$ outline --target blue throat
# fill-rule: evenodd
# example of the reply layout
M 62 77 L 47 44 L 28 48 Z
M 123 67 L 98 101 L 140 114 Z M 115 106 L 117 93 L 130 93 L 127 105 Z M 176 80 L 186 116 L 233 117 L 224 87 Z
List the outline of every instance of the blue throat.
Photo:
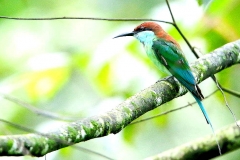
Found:
M 153 42 L 157 40 L 158 39 L 154 33 L 155 32 L 149 31 L 143 31 L 141 32 L 140 32 L 134 35 L 135 38 L 141 42 L 144 46 L 145 52 L 146 50 L 147 55 L 155 65 L 156 65 L 159 70 L 161 70 L 170 75 L 169 71 L 164 67 L 163 66 L 160 62 L 161 61 L 158 61 L 157 57 L 156 57 L 152 48 Z
M 140 41 L 140 42 L 144 44 L 144 46 L 149 46 L 151 47 L 153 43 L 153 40 L 157 38 L 154 33 L 155 32 L 149 31 L 144 31 L 140 32 L 134 35 L 134 37 Z

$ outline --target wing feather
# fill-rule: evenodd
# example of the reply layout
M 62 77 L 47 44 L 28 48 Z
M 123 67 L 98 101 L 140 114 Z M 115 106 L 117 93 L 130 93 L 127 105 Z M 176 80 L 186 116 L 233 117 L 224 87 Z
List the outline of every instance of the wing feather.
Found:
M 197 87 L 196 82 L 190 68 L 188 63 L 181 50 L 182 49 L 177 48 L 177 46 L 170 42 L 167 42 L 163 40 L 157 40 L 153 42 L 152 48 L 154 52 L 155 56 L 169 71 L 173 76 L 191 92 L 195 95 L 199 97 L 203 97 L 200 91 L 198 91 Z

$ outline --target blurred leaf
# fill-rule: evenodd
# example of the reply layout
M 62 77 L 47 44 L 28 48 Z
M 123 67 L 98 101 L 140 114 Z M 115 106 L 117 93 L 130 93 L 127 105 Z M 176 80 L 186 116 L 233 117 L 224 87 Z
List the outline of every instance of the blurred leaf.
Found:
M 12 74 L 15 70 L 14 66 L 11 66 L 14 64 L 9 64 L 8 61 L 4 60 L 6 59 L 1 59 L 1 56 L 0 59 L 0 64 L 4 64 L 5 65 L 1 65 L 0 74 L 0 78 L 8 76 Z
M 69 76 L 69 69 L 67 68 L 53 68 L 55 69 L 44 70 L 26 74 L 27 75 L 23 75 L 22 79 L 25 79 L 29 82 L 26 84 L 26 88 L 27 92 L 29 95 L 33 100 L 42 99 L 49 99 L 53 97 L 56 93 L 62 86 L 67 80 Z
M 110 77 L 112 76 L 111 71 L 111 66 L 109 62 L 108 62 L 104 64 L 97 75 L 95 79 L 96 82 L 98 87 L 103 93 L 107 95 L 111 94 L 112 90 L 111 83 L 112 78 Z
M 79 54 L 74 54 L 76 55 L 72 56 L 72 60 L 74 65 L 79 66 L 77 67 L 84 71 L 88 65 L 90 61 L 91 57 L 90 54 L 86 53 L 81 53 Z
M 226 44 L 227 42 L 219 33 L 214 30 L 211 30 L 207 32 L 205 36 L 206 38 L 206 42 L 208 45 L 207 44 L 208 48 L 208 51 L 211 51 L 220 46 L 223 44 Z
M 198 26 L 201 26 L 201 28 L 198 32 L 198 34 L 203 36 L 205 38 L 208 49 L 208 51 L 210 51 L 223 45 L 229 42 L 239 39 L 240 33 L 239 29 L 238 28 L 240 27 L 240 23 L 236 23 L 236 19 L 237 20 L 239 16 L 240 2 L 236 0 L 225 0 L 221 1 L 214 1 L 210 4 L 208 9 Z
M 124 141 L 130 144 L 134 143 L 134 139 L 137 137 L 138 131 L 138 126 L 141 126 L 137 124 L 138 125 L 131 125 L 127 127 L 123 130 L 123 137 Z
M 165 127 L 167 124 L 169 120 L 169 117 L 171 116 L 168 116 L 169 114 L 165 115 L 164 115 L 157 118 L 152 119 L 153 123 L 157 126 L 155 127 Z M 171 110 L 169 109 L 173 108 L 169 106 L 174 106 L 174 101 L 172 101 L 168 103 L 163 105 L 162 106 L 155 109 L 151 112 L 151 116 L 149 116 L 149 117 L 161 114 L 162 113 L 166 111 L 162 108 L 167 108 L 167 110 Z M 166 107 L 167 106 L 169 107 Z
M 9 3 L 9 1 L 3 0 L 1 0 L 0 3 L 0 14 L 3 15 L 13 15 L 18 13 L 26 7 L 26 3 L 25 5 L 24 1 L 14 1 L 13 3 Z
M 228 7 L 231 2 L 236 1 L 237 0 L 213 0 L 209 6 L 208 5 L 207 13 L 213 15 L 213 14 L 217 14 L 219 16 L 225 15 L 225 13 L 226 13 L 228 9 L 227 9 Z M 221 10 L 224 8 L 226 8 L 226 10 Z
M 69 157 L 72 153 L 74 150 L 73 151 L 71 147 L 67 147 L 65 148 L 64 148 L 60 150 L 59 151 L 59 152 L 61 156 L 61 158 L 65 158 L 64 157 L 67 159 L 71 158 Z

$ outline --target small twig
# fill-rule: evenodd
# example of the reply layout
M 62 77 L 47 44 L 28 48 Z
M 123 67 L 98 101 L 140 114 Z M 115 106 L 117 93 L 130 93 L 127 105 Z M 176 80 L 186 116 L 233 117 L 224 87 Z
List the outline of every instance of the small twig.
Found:
M 41 109 L 41 110 L 31 105 L 30 104 L 20 100 L 14 97 L 7 95 L 4 94 L 0 94 L 1 98 L 2 96 L 3 98 L 15 103 L 25 108 L 38 115 L 39 115 L 52 119 L 64 121 L 71 121 L 79 119 L 78 117 L 68 117 L 54 113 L 44 110 Z
M 168 0 L 166 0 L 167 6 L 169 10 L 173 23 L 173 25 L 176 25 L 176 22 L 174 17 L 169 3 Z
M 199 56 L 191 45 L 190 43 L 181 31 L 176 22 L 173 15 L 170 5 L 168 1 L 169 0 L 165 0 L 167 4 L 167 6 L 169 10 L 173 23 L 172 24 L 176 29 L 181 36 L 187 44 L 195 56 L 195 57 L 199 58 L 201 56 Z
M 88 17 L 59 17 L 43 18 L 28 18 L 14 17 L 0 16 L 0 19 L 4 19 L 21 20 L 31 20 L 29 21 L 42 20 L 40 21 L 45 20 L 92 20 L 109 21 L 150 21 L 161 22 L 169 24 L 173 24 L 172 22 L 164 21 L 156 19 L 140 18 L 104 18 Z
M 30 133 L 34 133 L 45 136 L 44 134 L 32 129 L 28 128 L 24 126 L 21 126 L 21 125 L 10 122 L 3 119 L 0 119 L 0 123 L 1 122 L 5 123 L 13 127 L 22 131 L 29 132 Z
M 228 93 L 236 97 L 240 98 L 240 93 L 230 89 L 225 88 L 219 84 L 221 88 L 224 92 Z
M 221 93 L 224 98 L 225 103 L 227 107 L 231 113 L 234 119 L 236 124 L 239 128 L 240 130 L 240 127 L 237 122 L 237 119 L 235 115 L 232 111 L 232 110 L 229 105 L 227 101 L 226 97 L 222 89 L 222 88 L 218 82 L 217 79 L 214 79 L 215 82 L 218 88 L 221 92 Z

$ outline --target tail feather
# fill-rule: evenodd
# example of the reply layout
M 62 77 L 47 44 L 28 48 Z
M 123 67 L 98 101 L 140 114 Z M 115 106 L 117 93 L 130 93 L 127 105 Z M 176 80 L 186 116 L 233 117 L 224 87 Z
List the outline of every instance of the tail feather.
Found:
M 203 113 L 205 118 L 207 122 L 210 126 L 214 135 L 216 143 L 217 143 L 219 152 L 221 156 L 221 149 L 218 141 L 213 127 L 209 117 L 208 116 L 208 115 L 201 101 L 197 96 L 193 94 L 193 96 L 198 104 L 201 110 L 202 110 L 202 114 Z
M 201 110 L 208 124 L 210 124 L 212 127 L 210 120 L 210 118 L 209 118 L 207 113 L 201 101 L 197 96 L 193 95 Z

